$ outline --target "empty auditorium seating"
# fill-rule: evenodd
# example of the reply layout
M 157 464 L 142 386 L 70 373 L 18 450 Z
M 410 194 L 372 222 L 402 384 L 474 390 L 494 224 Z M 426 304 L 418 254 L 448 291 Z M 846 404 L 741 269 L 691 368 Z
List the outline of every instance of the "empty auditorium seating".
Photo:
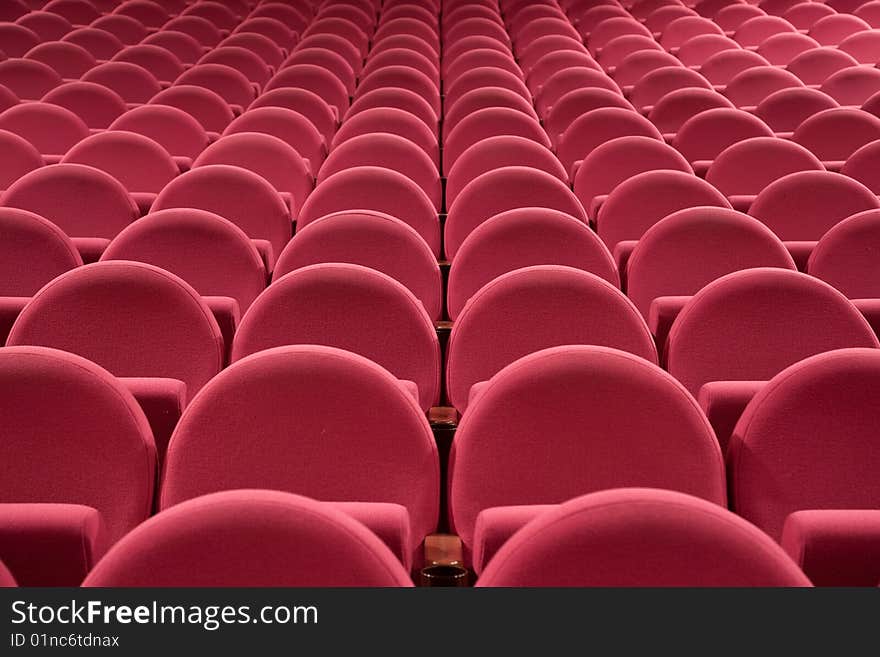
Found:
M 106 542 L 107 518 L 83 501 L 0 500 L 0 558 L 18 584 L 79 584 L 110 544 L 135 529 L 131 542 L 88 582 L 92 585 L 256 584 L 275 579 L 289 585 L 360 584 L 437 584 L 420 568 L 461 558 L 470 584 L 530 519 L 557 518 L 559 503 L 589 510 L 604 487 L 659 486 L 725 504 L 716 456 L 725 454 L 743 410 L 779 371 L 829 350 L 851 349 L 852 368 L 872 360 L 880 338 L 880 0 L 5 0 L 0 0 L 0 346 L 0 356 L 53 347 L 89 359 L 136 401 L 153 436 L 152 480 L 167 484 L 139 518 Z M 868 500 L 836 509 L 792 506 L 765 537 L 713 505 L 700 532 L 730 522 L 711 542 L 680 528 L 693 573 L 660 550 L 648 554 L 670 572 L 633 565 L 622 577 L 583 536 L 560 533 L 539 549 L 584 549 L 583 564 L 540 564 L 532 581 L 504 568 L 481 584 L 801 584 L 800 566 L 817 584 L 876 585 L 880 572 L 863 565 L 880 540 L 880 515 Z M 332 574 L 342 557 L 295 567 L 277 560 L 293 536 L 284 526 L 260 568 L 246 565 L 247 524 L 217 511 L 226 505 L 274 518 L 322 517 L 322 531 L 371 531 L 385 547 L 358 552 L 361 566 Z M 664 538 L 698 514 L 701 502 L 664 491 L 621 491 L 620 512 L 656 504 L 663 527 L 633 512 L 633 525 Z M 872 421 L 863 398 L 839 404 L 848 386 L 832 384 L 827 411 L 853 409 L 853 436 Z M 486 449 L 468 472 L 475 486 L 464 496 L 453 446 Z M 223 572 L 223 549 L 202 555 L 215 536 L 241 530 L 243 538 L 228 549 L 242 573 Z M 497 387 L 520 362 L 535 380 Z M 200 409 L 185 417 L 178 450 L 167 446 L 190 402 Z M 510 563 L 542 541 L 527 530 Z M 189 522 L 202 528 L 190 550 L 179 547 Z M 114 466 L 90 449 L 88 473 Z M 646 541 L 637 538 L 621 550 L 621 568 Z M 47 526 L 61 532 L 38 550 L 31 547 Z M 830 490 L 846 477 L 829 469 L 820 483 Z M 689 455 L 675 447 L 689 435 L 701 445 Z M 27 537 L 14 554 L 5 550 L 22 527 Z M 247 490 L 224 497 L 186 500 L 234 488 Z M 141 553 L 152 540 L 164 542 L 155 556 Z M 650 415 L 661 417 L 661 433 L 652 436 Z M 557 462 L 563 474 L 556 482 L 546 469 Z M 787 406 L 771 422 L 789 423 Z M 409 453 L 396 471 L 395 452 Z
M 103 558 L 83 584 L 88 587 L 169 587 L 308 586 L 361 586 L 401 587 L 413 586 L 407 572 L 389 549 L 373 532 L 338 508 L 292 494 L 265 490 L 239 490 L 217 493 L 182 503 L 161 513 L 132 532 Z M 215 549 L 220 541 L 224 549 Z

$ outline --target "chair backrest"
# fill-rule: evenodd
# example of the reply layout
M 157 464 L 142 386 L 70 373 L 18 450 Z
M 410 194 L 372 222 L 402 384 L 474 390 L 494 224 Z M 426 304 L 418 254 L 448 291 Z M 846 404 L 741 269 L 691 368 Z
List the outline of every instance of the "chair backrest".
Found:
M 30 102 L 17 105 L 6 110 L 0 116 L 0 129 L 9 131 L 26 139 L 42 154 L 50 155 L 63 155 L 74 145 L 90 135 L 88 127 L 81 118 L 66 108 L 46 102 Z
M 257 174 L 237 166 L 213 164 L 195 168 L 177 177 L 160 192 L 152 207 L 152 211 L 174 208 L 195 208 L 215 213 L 229 220 L 245 232 L 250 238 L 266 240 L 271 244 L 274 254 L 279 254 L 291 236 L 290 214 L 280 195 L 270 183 Z
M 207 132 L 195 118 L 185 111 L 172 106 L 147 104 L 131 109 L 112 123 L 110 129 L 134 132 L 150 138 L 163 146 L 171 155 L 194 158 L 209 144 L 209 138 Z
M 421 147 L 439 168 L 439 148 L 435 130 L 431 129 L 425 122 L 407 111 L 394 107 L 377 107 L 362 111 L 345 120 L 335 135 L 330 149 L 335 148 L 346 140 L 353 137 L 373 132 L 389 132 L 409 139 Z
M 448 347 L 446 379 L 449 399 L 460 412 L 468 406 L 468 396 L 473 385 L 489 379 L 508 364 L 525 355 L 549 347 L 568 344 L 589 344 L 609 346 L 631 352 L 653 362 L 657 360 L 656 349 L 648 328 L 635 307 L 615 286 L 593 274 L 566 266 L 536 265 L 505 273 L 485 285 L 471 297 L 454 324 Z M 542 320 L 525 327 L 514 319 L 521 318 L 524 323 L 538 317 Z
M 144 39 L 142 43 L 152 45 L 161 46 L 173 54 L 185 65 L 194 65 L 202 56 L 204 51 L 204 47 L 200 42 L 190 35 L 185 33 L 174 30 L 161 30 L 150 35 Z
M 71 237 L 87 237 L 112 238 L 139 216 L 138 208 L 122 184 L 107 173 L 89 166 L 77 164 L 59 164 L 39 168 L 27 174 L 11 185 L 0 198 L 0 205 L 28 210 L 47 219 L 55 224 Z
M 289 194 L 291 201 L 291 213 L 295 216 L 314 187 L 314 178 L 308 161 L 287 143 L 272 135 L 255 132 L 242 132 L 228 135 L 208 146 L 193 162 L 193 168 L 218 164 L 236 166 L 250 171 L 262 177 L 278 191 Z
M 271 75 L 271 70 L 269 66 L 260 56 L 249 49 L 237 46 L 223 45 L 207 53 L 199 60 L 199 64 L 212 64 L 225 65 L 238 71 L 244 75 L 247 80 L 261 87 L 267 82 Z
M 575 162 L 588 157 L 593 150 L 613 139 L 626 136 L 642 136 L 662 140 L 662 135 L 650 121 L 636 112 L 617 107 L 606 107 L 592 110 L 574 120 L 568 127 L 559 139 L 557 154 L 564 167 L 570 172 Z
M 431 106 L 415 92 L 400 88 L 389 87 L 374 90 L 355 99 L 346 113 L 345 118 L 347 123 L 359 113 L 372 109 L 391 108 L 403 110 L 404 114 L 410 114 L 424 123 L 436 143 L 438 128 L 438 120 Z
M 460 156 L 470 147 L 488 138 L 503 135 L 525 137 L 547 148 L 552 146 L 548 136 L 536 118 L 518 110 L 505 107 L 489 107 L 473 112 L 459 122 L 445 137 L 443 166 L 446 173 L 451 170 Z
M 732 108 L 734 104 L 724 96 L 713 90 L 700 87 L 687 87 L 670 91 L 655 102 L 648 115 L 649 120 L 663 133 L 676 133 L 687 120 L 703 111 L 718 108 Z
M 848 158 L 861 147 L 880 138 L 880 118 L 859 109 L 841 107 L 822 111 L 806 119 L 794 132 L 793 140 L 807 148 L 822 160 L 841 161 Z
M 735 31 L 734 38 L 742 47 L 755 47 L 760 45 L 769 38 L 775 35 L 786 33 L 795 33 L 797 29 L 782 17 L 771 15 L 765 16 L 756 16 L 743 22 Z
M 502 274 L 524 267 L 547 264 L 568 266 L 593 273 L 615 286 L 620 282 L 616 266 L 608 250 L 595 233 L 581 220 L 559 211 L 547 208 L 528 207 L 515 209 L 500 213 L 481 224 L 464 240 L 450 270 L 448 288 L 448 310 L 450 319 L 455 320 L 462 311 L 467 301 L 485 285 Z
M 359 210 L 347 210 L 325 215 L 298 231 L 278 258 L 273 274 L 276 280 L 290 272 L 314 264 L 333 262 L 345 262 L 366 266 L 386 274 L 403 284 L 419 299 L 432 319 L 439 320 L 441 311 L 441 276 L 437 259 L 424 241 L 414 229 L 395 217 L 377 211 Z
M 783 66 L 788 64 L 792 59 L 801 53 L 816 47 L 821 47 L 815 40 L 799 32 L 782 32 L 768 38 L 758 46 L 757 52 L 766 58 L 771 64 Z
M 819 509 L 876 509 L 880 498 L 880 486 L 875 475 L 878 462 L 875 431 L 878 408 L 871 395 L 880 381 L 880 351 L 873 349 L 841 349 L 808 358 L 789 367 L 773 378 L 749 403 L 735 428 L 729 448 L 731 508 L 779 541 L 786 516 L 795 511 Z
M 609 194 L 617 185 L 640 173 L 662 169 L 693 173 L 691 166 L 678 151 L 662 141 L 650 137 L 640 136 L 624 136 L 606 142 L 595 148 L 583 160 L 574 177 L 574 193 L 589 213 L 591 204 L 596 197 Z
M 234 30 L 233 34 L 248 33 L 253 33 L 265 36 L 273 41 L 279 48 L 288 49 L 296 43 L 296 37 L 293 31 L 289 27 L 279 20 L 266 16 L 261 16 L 246 19 Z
M 697 66 L 701 65 L 712 56 L 726 50 L 738 50 L 741 46 L 728 37 L 715 34 L 706 34 L 693 37 L 680 46 L 677 55 L 681 62 L 687 66 Z
M 401 563 L 381 540 L 364 526 L 334 507 L 292 494 L 265 490 L 238 490 L 217 493 L 183 503 L 165 511 L 136 529 L 99 562 L 83 583 L 85 587 L 148 586 L 364 586 L 399 587 L 412 586 L 412 582 Z M 221 540 L 224 546 L 222 552 L 215 549 Z
M 175 208 L 154 212 L 132 224 L 113 239 L 101 256 L 101 260 L 124 260 L 148 263 L 179 276 L 203 296 L 223 296 L 235 299 L 242 314 L 266 286 L 267 277 L 265 267 L 257 249 L 241 229 L 222 217 L 207 211 L 189 208 Z
M 0 190 L 4 190 L 27 173 L 43 166 L 43 158 L 34 146 L 24 138 L 6 130 L 0 130 L 0 148 L 4 154 L 0 162 Z
M 658 297 L 692 295 L 709 283 L 731 272 L 757 267 L 775 267 L 796 270 L 794 260 L 779 238 L 759 221 L 735 210 L 719 207 L 694 207 L 675 212 L 658 222 L 644 233 L 629 258 L 626 273 L 627 295 L 647 320 L 652 301 Z
M 179 84 L 164 89 L 150 100 L 150 105 L 162 105 L 169 106 L 187 113 L 202 126 L 202 131 L 222 132 L 234 118 L 233 112 L 224 99 L 215 92 L 203 87 Z M 204 146 L 205 137 L 200 133 L 195 132 L 198 136 L 198 153 Z
M 331 72 L 326 68 L 313 64 L 294 64 L 283 68 L 268 82 L 264 89 L 266 91 L 284 87 L 305 88 L 319 95 L 330 105 L 336 107 L 341 116 L 349 104 L 349 94 L 344 84 Z
M 507 166 L 525 166 L 547 172 L 564 183 L 568 183 L 568 176 L 553 152 L 543 145 L 525 137 L 510 135 L 499 135 L 482 139 L 466 149 L 448 171 L 446 186 L 446 207 L 450 208 L 463 189 L 474 179 L 486 172 Z
M 312 122 L 305 116 L 296 111 L 280 107 L 261 107 L 252 109 L 233 120 L 225 130 L 223 136 L 244 132 L 258 132 L 272 135 L 286 142 L 303 157 L 308 159 L 313 173 L 318 171 L 326 155 L 327 148 L 323 137 Z
M 596 220 L 597 232 L 611 250 L 621 241 L 639 239 L 646 230 L 663 218 L 676 211 L 687 208 L 700 206 L 731 207 L 729 202 L 723 194 L 704 180 L 683 171 L 657 170 L 637 174 L 614 187 L 601 207 Z
M 760 220 L 769 227 L 783 240 L 816 240 L 840 221 L 858 212 L 880 207 L 880 202 L 869 189 L 857 181 L 840 174 L 824 171 L 802 171 L 785 176 L 767 186 L 756 198 L 750 207 L 749 214 Z
M 763 121 L 754 115 L 740 109 L 718 108 L 706 110 L 687 120 L 679 129 L 673 141 L 673 146 L 691 162 L 713 159 L 728 146 L 748 138 L 765 136 L 771 137 L 775 134 Z
M 281 107 L 295 111 L 307 117 L 323 137 L 326 143 L 330 143 L 338 127 L 339 120 L 336 110 L 326 103 L 320 96 L 309 90 L 284 87 L 273 90 L 260 95 L 251 105 L 250 110 L 262 107 Z
M 2 207 L 0 211 L 0 225 L 4 238 L 0 245 L 2 252 L 0 259 L 0 295 L 11 297 L 27 297 L 32 295 L 57 276 L 82 264 L 82 259 L 67 235 L 51 222 L 31 212 L 14 208 Z
M 284 60 L 284 52 L 272 39 L 260 34 L 243 32 L 241 33 L 235 33 L 224 39 L 221 43 L 222 46 L 233 46 L 246 49 L 257 55 L 266 65 L 274 69 L 278 69 Z
M 105 129 L 128 109 L 124 100 L 114 91 L 104 86 L 95 83 L 78 81 L 72 81 L 63 84 L 52 90 L 43 97 L 42 101 L 64 107 L 78 116 L 90 129 Z
M 5 53 L 10 57 L 22 57 L 32 49 L 40 44 L 43 39 L 53 37 L 44 37 L 33 30 L 23 25 L 10 22 L 4 22 L 0 27 L 0 41 L 2 41 Z
M 130 192 L 140 192 L 157 193 L 179 173 L 179 169 L 168 152 L 159 144 L 147 137 L 133 132 L 107 130 L 88 137 L 70 149 L 62 159 L 62 163 L 70 163 L 90 166 L 104 171 L 114 177 Z
M 858 63 L 852 56 L 845 52 L 831 47 L 824 47 L 804 52 L 790 61 L 785 70 L 793 73 L 806 84 L 820 85 L 833 74 L 843 69 L 856 66 Z
M 403 284 L 380 272 L 360 265 L 345 263 L 322 263 L 297 269 L 276 280 L 258 297 L 239 325 L 233 345 L 232 360 L 236 361 L 263 349 L 290 344 L 325 344 L 358 353 L 378 363 L 400 379 L 415 382 L 419 392 L 419 403 L 426 410 L 439 401 L 440 356 L 438 339 L 431 319 L 423 305 Z
M 690 300 L 671 327 L 667 347 L 667 366 L 670 373 L 696 395 L 703 384 L 712 381 L 769 379 L 791 364 L 817 353 L 848 347 L 879 347 L 880 343 L 864 317 L 842 294 L 827 284 L 805 274 L 776 268 L 756 268 L 729 274 L 707 285 Z
M 214 317 L 193 288 L 173 274 L 147 264 L 123 261 L 95 263 L 74 269 L 56 278 L 38 292 L 19 315 L 9 335 L 7 345 L 43 345 L 79 354 L 105 367 L 116 376 L 173 378 L 185 382 L 190 397 L 222 368 L 223 356 L 222 336 Z
M 769 537 L 747 521 L 719 506 L 691 496 L 668 490 L 630 488 L 595 493 L 569 501 L 542 514 L 517 533 L 500 549 L 476 583 L 480 587 L 577 586 L 800 587 L 810 586 L 809 580 L 785 551 Z
M 697 88 L 712 89 L 711 84 L 701 75 L 697 72 L 682 66 L 666 66 L 653 70 L 646 74 L 635 83 L 629 95 L 630 100 L 637 109 L 643 110 L 654 105 L 664 96 L 671 91 L 687 88 Z
M 880 210 L 876 209 L 858 213 L 842 221 L 828 231 L 818 242 L 810 256 L 807 268 L 808 273 L 830 284 L 842 292 L 850 299 L 873 298 L 880 298 L 880 271 L 876 254 L 880 244 Z
M 0 350 L 0 382 L 5 393 L 1 402 L 5 428 L 0 450 L 3 472 L 0 503 L 58 503 L 91 506 L 99 511 L 106 527 L 108 542 L 114 543 L 151 514 L 156 473 L 156 450 L 150 426 L 141 408 L 122 383 L 99 365 L 74 354 L 38 346 L 11 346 Z
M 593 110 L 605 107 L 618 107 L 626 109 L 633 109 L 628 100 L 620 93 L 603 88 L 589 87 L 590 88 L 576 89 L 568 92 L 561 97 L 543 118 L 543 124 L 552 142 L 556 144 L 563 133 L 581 115 Z
M 148 70 L 137 64 L 123 61 L 112 61 L 95 66 L 82 76 L 83 81 L 101 84 L 113 90 L 128 103 L 147 103 L 153 97 L 161 91 L 162 87 L 154 75 Z
M 38 35 L 39 39 L 44 40 L 54 40 L 61 39 L 70 32 L 74 31 L 74 27 L 72 23 L 62 16 L 58 14 L 42 10 L 31 10 L 30 12 L 18 18 L 15 22 L 19 26 L 24 27 Z
M 860 182 L 876 194 L 880 192 L 880 177 L 878 173 L 877 163 L 880 156 L 880 139 L 864 145 L 849 156 L 841 169 L 841 173 Z
M 834 14 L 820 19 L 813 24 L 808 33 L 813 38 L 825 46 L 836 46 L 849 36 L 860 31 L 872 29 L 869 24 L 856 16 L 848 14 Z
M 585 493 L 630 486 L 648 486 L 686 492 L 719 505 L 726 505 L 726 486 L 722 454 L 712 428 L 696 402 L 678 382 L 654 364 L 624 351 L 601 346 L 565 345 L 530 354 L 506 366 L 472 395 L 473 399 L 458 428 L 451 455 L 450 516 L 453 528 L 468 548 L 473 546 L 474 526 L 479 512 L 496 506 L 558 504 Z
M 727 196 L 757 194 L 769 184 L 791 173 L 810 170 L 823 171 L 824 167 L 816 156 L 798 143 L 773 137 L 757 137 L 741 141 L 728 147 L 717 156 L 710 166 L 706 174 L 706 180 Z
M 805 87 L 794 87 L 777 91 L 764 98 L 757 106 L 754 113 L 776 132 L 792 132 L 806 119 L 821 111 L 837 107 L 838 103 L 831 97 L 815 88 Z
M 437 451 L 426 417 L 409 389 L 379 365 L 354 353 L 335 348 L 308 344 L 266 350 L 233 364 L 212 381 L 186 408 L 169 445 L 160 506 L 164 509 L 188 499 L 216 491 L 252 487 L 298 492 L 321 500 L 396 503 L 409 509 L 413 549 L 436 527 L 440 481 Z M 234 454 L 234 462 L 221 469 L 206 467 L 210 455 Z M 363 423 L 363 417 L 373 416 L 368 428 Z
M 393 170 L 375 166 L 357 166 L 337 173 L 324 180 L 309 197 L 297 217 L 298 228 L 302 228 L 322 216 L 340 211 L 361 209 L 379 211 L 398 218 L 415 229 L 422 237 L 435 255 L 439 255 L 440 249 L 439 219 L 431 200 L 419 186 L 405 175 Z
M 199 86 L 212 90 L 224 99 L 227 103 L 237 105 L 246 109 L 258 94 L 252 82 L 240 71 L 227 65 L 218 63 L 198 63 L 185 71 L 176 79 L 175 83 Z
M 835 98 L 841 105 L 860 105 L 880 90 L 880 71 L 873 67 L 858 66 L 840 70 L 834 73 L 822 82 L 820 90 Z
M 749 68 L 770 65 L 764 57 L 753 51 L 744 49 L 731 49 L 717 52 L 703 62 L 700 68 L 700 72 L 712 85 L 725 85 L 741 72 Z
M 116 15 L 105 15 L 90 23 L 91 27 L 103 30 L 117 37 L 123 44 L 128 45 L 139 43 L 146 37 L 148 33 L 146 27 L 136 20 L 128 16 Z
M 632 53 L 622 60 L 620 64 L 614 69 L 613 78 L 617 84 L 623 86 L 632 86 L 649 73 L 660 68 L 672 66 L 678 66 L 682 63 L 673 55 L 664 51 L 649 50 Z
M 43 42 L 26 53 L 25 58 L 30 60 L 39 61 L 51 67 L 63 78 L 69 78 L 74 79 L 78 78 L 97 64 L 95 57 L 88 51 L 82 47 L 69 42 L 59 41 Z
M 418 145 L 403 137 L 389 133 L 374 133 L 356 136 L 342 143 L 332 151 L 322 166 L 317 178 L 318 185 L 329 177 L 343 170 L 361 166 L 377 166 L 397 171 L 416 183 L 429 198 L 436 211 L 440 211 L 442 204 L 442 191 L 439 173 L 431 159 Z
M 727 83 L 724 94 L 737 107 L 752 107 L 756 106 L 769 95 L 781 89 L 800 87 L 804 85 L 799 78 L 792 73 L 783 69 L 772 66 L 749 68 L 739 73 Z
M 484 173 L 464 186 L 450 210 L 445 226 L 445 253 L 447 258 L 452 259 L 463 241 L 480 223 L 501 212 L 520 207 L 545 207 L 562 211 L 587 223 L 586 213 L 577 198 L 567 185 L 549 173 L 541 170 L 522 166 L 506 166 Z
M 112 61 L 120 61 L 134 63 L 148 70 L 158 79 L 167 83 L 177 79 L 184 70 L 184 65 L 175 54 L 161 46 L 144 43 L 125 47 L 122 51 L 113 56 Z

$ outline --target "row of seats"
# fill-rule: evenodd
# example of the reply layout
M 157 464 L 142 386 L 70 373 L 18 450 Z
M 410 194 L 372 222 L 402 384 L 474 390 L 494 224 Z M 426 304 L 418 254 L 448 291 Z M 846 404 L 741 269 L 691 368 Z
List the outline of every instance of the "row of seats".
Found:
M 876 117 L 838 99 L 782 131 L 763 122 L 754 89 L 790 96 L 810 89 L 767 62 L 713 81 L 713 55 L 690 65 L 682 58 L 692 40 L 721 35 L 690 15 L 648 28 L 648 0 L 588 24 L 593 3 L 459 2 L 347 0 L 310 7 L 268 1 L 223 13 L 209 0 L 150 14 L 139 0 L 86 18 L 98 32 L 139 21 L 145 33 L 65 83 L 62 75 L 39 95 L 13 87 L 0 135 L 25 164 L 1 181 L 0 218 L 16 240 L 0 260 L 15 286 L 2 301 L 9 379 L 22 385 L 9 464 L 30 458 L 59 427 L 82 426 L 81 444 L 54 444 L 40 473 L 17 466 L 1 556 L 23 584 L 86 584 L 262 583 L 275 571 L 252 570 L 231 581 L 207 566 L 199 576 L 200 549 L 175 562 L 174 527 L 209 522 L 216 491 L 275 488 L 333 503 L 280 500 L 273 506 L 315 506 L 364 524 L 391 550 L 398 573 L 422 566 L 425 539 L 446 523 L 463 543 L 463 559 L 485 585 L 626 583 L 789 584 L 818 583 L 876 585 L 876 532 L 869 509 L 877 503 L 873 484 L 851 486 L 873 473 L 869 392 L 876 369 L 878 199 L 871 185 Z M 535 536 L 553 533 L 545 524 L 597 498 L 556 505 L 588 492 L 632 508 L 654 502 L 677 518 L 662 533 L 707 514 L 748 534 L 746 558 L 720 532 L 710 542 L 722 569 L 704 568 L 691 580 L 672 564 L 664 578 L 639 570 L 576 575 L 559 551 L 558 571 L 529 580 L 523 569 Z M 769 412 L 766 428 L 749 435 L 755 405 L 799 369 L 834 373 L 819 391 L 798 389 Z M 70 40 L 0 62 L 0 74 L 38 68 L 69 49 Z M 450 455 L 430 430 L 442 402 L 462 414 Z M 88 115 L 101 87 L 122 100 L 118 114 Z M 54 390 L 58 415 L 27 399 L 27 390 Z M 110 480 L 82 490 L 82 470 L 113 469 Z M 763 571 L 746 563 L 774 541 L 783 543 Z M 250 491 L 227 498 L 258 515 L 262 493 Z M 121 440 L 118 465 L 93 457 L 99 446 Z M 138 566 L 141 541 L 163 543 L 171 547 Z M 548 550 L 590 550 L 567 536 L 544 543 Z M 316 563 L 315 583 L 353 583 L 348 574 L 336 579 Z M 833 436 L 843 444 L 834 457 L 815 464 Z M 608 492 L 633 485 L 679 492 Z M 90 0 L 51 0 L 65 12 Z M 199 34 L 200 52 L 175 53 Z M 492 574 L 521 559 L 508 580 Z M 90 74 L 134 71 L 89 82 Z M 59 125 L 72 126 L 64 139 L 53 142 Z M 816 21 L 815 40 L 833 31 Z M 687 544 L 701 553 L 700 530 Z M 146 72 L 156 85 L 131 82 Z
M 467 558 L 479 574 L 509 537 L 554 504 L 590 492 L 637 486 L 679 491 L 711 503 L 719 516 L 726 505 L 788 549 L 816 583 L 874 584 L 880 573 L 875 560 L 857 560 L 859 541 L 877 541 L 876 522 L 863 524 L 870 513 L 845 511 L 869 507 L 878 494 L 873 457 L 876 404 L 870 403 L 880 379 L 880 350 L 842 349 L 804 359 L 754 389 L 734 430 L 727 455 L 727 478 L 721 450 L 706 416 L 680 383 L 648 361 L 620 350 L 594 346 L 562 346 L 524 356 L 475 388 L 454 442 L 450 466 L 450 523 L 465 545 Z M 302 346 L 267 349 L 237 363 L 211 381 L 187 408 L 173 436 L 162 472 L 159 516 L 171 518 L 180 504 L 218 491 L 255 488 L 290 491 L 328 501 L 373 528 L 407 568 L 437 521 L 439 489 L 437 448 L 412 388 L 362 356 L 329 347 Z M 4 497 L 18 502 L 2 506 L 3 530 L 17 534 L 2 556 L 24 584 L 77 583 L 109 546 L 135 541 L 152 509 L 157 452 L 146 418 L 124 383 L 84 358 L 39 346 L 0 349 L 0 368 L 6 392 L 3 412 L 14 440 L 4 441 Z M 54 542 L 41 546 L 37 539 L 47 523 L 56 530 Z M 848 542 L 834 538 L 853 526 L 863 534 Z M 53 570 L 45 567 L 46 552 L 53 552 Z M 65 441 L 45 441 L 64 430 Z M 35 516 L 30 500 L 43 505 Z

